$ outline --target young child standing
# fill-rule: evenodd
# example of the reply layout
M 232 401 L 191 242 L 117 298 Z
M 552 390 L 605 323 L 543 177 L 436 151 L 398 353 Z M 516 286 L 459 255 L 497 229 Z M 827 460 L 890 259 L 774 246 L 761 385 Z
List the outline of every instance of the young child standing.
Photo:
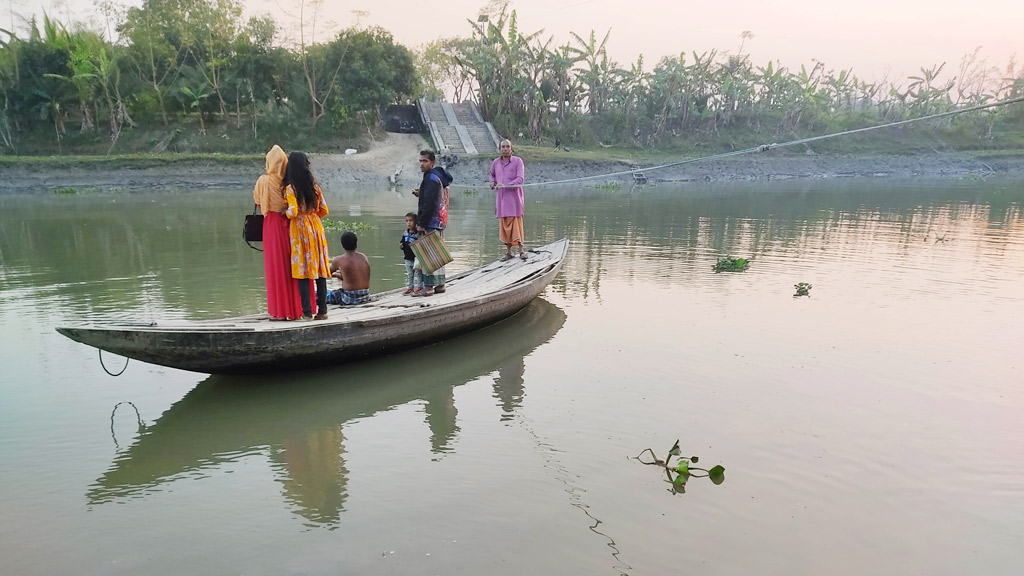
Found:
M 407 289 L 402 293 L 405 295 L 410 295 L 418 293 L 422 290 L 423 286 L 422 272 L 413 252 L 410 247 L 411 243 L 418 239 L 420 235 L 417 231 L 416 222 L 417 215 L 411 212 L 406 214 L 405 218 L 407 226 L 407 230 L 403 233 L 400 244 L 404 254 L 405 265 L 407 277 Z

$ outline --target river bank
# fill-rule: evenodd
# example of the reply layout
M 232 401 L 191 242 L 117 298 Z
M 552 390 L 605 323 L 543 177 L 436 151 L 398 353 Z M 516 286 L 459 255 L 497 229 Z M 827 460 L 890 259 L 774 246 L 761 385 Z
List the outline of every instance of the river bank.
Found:
M 703 160 L 663 169 L 643 171 L 650 182 L 694 182 L 840 178 L 955 179 L 993 177 L 1024 180 L 1024 151 L 942 152 L 902 156 L 890 155 L 845 155 L 797 154 L 780 151 L 767 152 L 713 160 Z M 32 194 L 145 191 L 156 187 L 169 189 L 250 187 L 263 170 L 261 156 L 181 156 L 165 155 L 151 159 L 55 158 L 30 158 L 0 163 L 0 194 Z M 312 168 L 325 189 L 368 188 L 385 190 L 396 175 L 399 187 L 413 187 L 419 182 L 418 151 L 427 145 L 422 136 L 391 134 L 371 150 L 352 155 L 332 154 L 311 156 Z M 528 182 L 535 183 L 585 178 L 579 185 L 590 186 L 612 183 L 632 185 L 631 169 L 677 162 L 685 158 L 659 157 L 631 160 L 600 151 L 563 153 L 524 148 Z M 490 156 L 464 158 L 451 169 L 458 185 L 486 185 Z

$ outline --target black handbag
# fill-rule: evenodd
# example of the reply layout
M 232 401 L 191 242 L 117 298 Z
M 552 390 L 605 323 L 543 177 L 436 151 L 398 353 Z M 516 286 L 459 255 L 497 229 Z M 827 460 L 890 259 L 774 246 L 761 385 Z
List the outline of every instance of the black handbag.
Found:
M 254 209 L 253 214 L 245 216 L 243 227 L 243 240 L 251 247 L 257 250 L 262 250 L 251 245 L 251 242 L 262 242 L 264 217 L 259 211 L 258 206 L 254 204 Z

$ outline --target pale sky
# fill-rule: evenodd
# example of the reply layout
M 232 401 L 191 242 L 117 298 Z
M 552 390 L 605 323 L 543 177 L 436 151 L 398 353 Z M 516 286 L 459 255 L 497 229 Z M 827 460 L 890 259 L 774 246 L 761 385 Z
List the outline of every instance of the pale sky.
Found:
M 843 3 L 827 0 L 719 0 L 698 3 L 672 0 L 512 0 L 523 32 L 545 29 L 544 36 L 554 35 L 556 44 L 569 40 L 569 30 L 587 38 L 591 29 L 598 31 L 598 40 L 611 28 L 608 46 L 611 57 L 625 67 L 643 52 L 648 70 L 663 56 L 705 51 L 736 52 L 743 30 L 755 34 L 743 47 L 757 66 L 774 59 L 795 70 L 815 59 L 825 62 L 829 69 L 853 68 L 855 74 L 867 80 L 896 79 L 946 61 L 946 71 L 954 75 L 963 56 L 982 46 L 981 56 L 1002 71 L 1015 53 L 1024 62 L 1024 0 L 861 0 Z M 363 24 L 380 26 L 390 30 L 398 42 L 412 47 L 442 36 L 468 36 L 471 30 L 465 19 L 475 18 L 485 4 L 485 0 L 349 0 L 325 0 L 323 17 L 342 27 L 355 23 L 354 10 L 370 12 Z M 56 9 L 52 0 L 10 2 L 16 14 L 44 8 L 63 17 L 68 11 L 80 20 L 92 10 L 91 0 L 64 0 Z M 297 13 L 298 0 L 246 0 L 248 12 Z M 0 17 L 6 28 L 10 17 Z M 283 17 L 285 27 L 295 25 Z

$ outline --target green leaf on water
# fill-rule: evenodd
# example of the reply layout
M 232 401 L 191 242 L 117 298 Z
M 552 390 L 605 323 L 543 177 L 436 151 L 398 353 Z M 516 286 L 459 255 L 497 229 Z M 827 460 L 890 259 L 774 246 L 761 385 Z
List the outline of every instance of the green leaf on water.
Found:
M 669 452 L 669 456 L 679 456 L 680 454 L 680 449 L 677 443 Z
M 689 464 L 685 459 L 679 463 L 675 469 L 675 471 L 681 474 L 688 474 L 689 472 L 688 468 Z
M 709 476 L 711 480 L 715 485 L 721 485 L 724 481 L 724 467 L 720 465 L 716 465 L 716 466 L 709 470 Z

